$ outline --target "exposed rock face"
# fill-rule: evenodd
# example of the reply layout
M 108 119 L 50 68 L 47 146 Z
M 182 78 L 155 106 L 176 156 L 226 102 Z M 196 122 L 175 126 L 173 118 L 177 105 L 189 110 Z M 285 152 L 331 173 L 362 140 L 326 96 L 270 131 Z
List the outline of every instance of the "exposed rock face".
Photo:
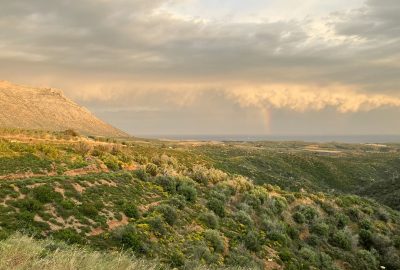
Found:
M 62 91 L 48 88 L 35 88 L 24 86 L 16 85 L 6 81 L 0 81 L 0 127 L 5 128 L 38 129 L 53 131 L 60 131 L 68 129 L 73 129 L 83 134 L 88 135 L 106 136 L 113 137 L 127 136 L 127 134 L 117 129 L 95 117 L 91 112 L 75 103 L 64 96 Z

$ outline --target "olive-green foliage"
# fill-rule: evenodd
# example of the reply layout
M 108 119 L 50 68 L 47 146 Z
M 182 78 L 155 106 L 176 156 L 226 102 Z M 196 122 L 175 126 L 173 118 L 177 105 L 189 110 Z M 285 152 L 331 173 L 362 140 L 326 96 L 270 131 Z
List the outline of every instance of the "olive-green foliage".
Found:
M 253 252 L 259 251 L 261 246 L 259 240 L 259 236 L 253 231 L 251 231 L 247 233 L 248 234 L 244 237 L 244 241 L 246 248 L 247 248 L 251 251 L 255 251 Z
M 201 222 L 209 228 L 212 229 L 217 229 L 219 225 L 219 221 L 217 216 L 212 212 L 204 212 L 206 213 L 202 213 L 199 218 Z
M 124 226 L 117 229 L 112 232 L 112 238 L 115 242 L 116 241 L 122 245 L 123 247 L 131 249 L 139 254 L 144 254 L 148 253 L 149 249 L 148 242 L 147 244 L 146 238 L 142 233 L 133 226 L 131 225 L 126 225 L 128 226 Z
M 159 216 L 153 216 L 155 217 L 151 217 L 146 220 L 147 222 L 150 226 L 153 231 L 153 232 L 159 236 L 164 236 L 167 234 L 167 230 L 163 218 Z
M 324 223 L 316 223 L 311 226 L 311 232 L 318 235 L 319 236 L 323 238 L 327 237 L 329 233 L 330 229 L 328 224 Z
M 214 250 L 216 252 L 220 253 L 224 251 L 224 243 L 223 239 L 218 231 L 214 230 L 206 230 L 204 234 L 204 237 L 206 240 Z
M 175 208 L 174 208 L 169 205 L 160 205 L 162 206 L 158 206 L 156 209 L 157 212 L 161 213 L 164 219 L 169 225 L 173 226 L 177 221 L 178 216 L 176 211 Z
M 365 270 L 373 270 L 378 269 L 379 265 L 379 263 L 376 258 L 374 254 L 366 250 L 359 250 L 356 255 L 357 257 L 357 265 L 358 269 Z
M 140 216 L 140 212 L 137 206 L 137 204 L 131 202 L 124 204 L 123 211 L 124 213 L 127 217 L 132 218 L 138 219 Z
M 197 198 L 197 191 L 195 187 L 189 184 L 185 183 L 179 185 L 177 189 L 178 193 L 185 197 L 188 202 L 195 202 Z
M 133 140 L 115 141 L 93 138 L 93 149 L 79 149 L 79 136 L 67 143 L 59 144 L 12 143 L 0 140 L 0 175 L 31 171 L 40 175 L 35 178 L 1 181 L 0 186 L 0 238 L 5 238 L 17 230 L 40 237 L 50 236 L 69 242 L 105 250 L 124 250 L 143 256 L 160 259 L 166 268 L 193 269 L 204 264 L 211 269 L 226 266 L 248 269 L 261 269 L 267 264 L 279 264 L 284 269 L 372 269 L 381 265 L 389 269 L 399 269 L 399 247 L 400 217 L 398 213 L 373 201 L 352 194 L 353 184 L 344 182 L 350 175 L 346 170 L 353 170 L 355 176 L 362 178 L 359 184 L 368 182 L 367 174 L 361 173 L 347 157 L 353 146 L 333 145 L 328 147 L 342 147 L 343 155 L 335 157 L 322 157 L 304 152 L 297 143 L 287 144 L 258 143 L 250 144 L 201 145 L 193 147 L 188 144 L 162 143 L 156 141 L 142 142 Z M 85 175 L 67 176 L 65 171 L 89 166 L 104 169 L 103 162 L 111 171 L 106 173 L 89 172 Z M 359 162 L 369 162 L 360 145 L 359 156 L 352 157 Z M 386 174 L 379 163 L 371 163 L 373 170 L 382 172 L 381 178 Z M 342 195 L 330 191 L 334 186 Z M 134 172 L 123 168 L 138 168 Z
M 301 224 L 305 223 L 306 219 L 303 213 L 302 213 L 298 211 L 294 213 L 293 216 L 294 221 L 300 224 Z
M 335 246 L 341 248 L 345 250 L 351 250 L 352 246 L 352 243 L 351 236 L 348 232 L 344 231 L 338 231 L 334 233 L 330 239 L 330 243 Z
M 146 165 L 146 172 L 152 176 L 156 176 L 157 175 L 157 171 L 158 169 L 157 165 L 153 164 L 154 163 L 150 163 Z
M 32 191 L 33 197 L 42 203 L 49 203 L 53 201 L 58 201 L 62 200 L 62 195 L 54 191 L 52 187 L 48 185 L 43 185 L 32 189 Z
M 211 198 L 207 203 L 207 207 L 211 210 L 217 215 L 220 217 L 224 217 L 225 215 L 225 203 L 222 201 L 215 198 Z
M 58 240 L 61 240 L 68 243 L 73 244 L 80 244 L 84 243 L 84 238 L 75 231 L 76 230 L 70 229 L 63 229 L 57 231 L 52 234 L 52 237 Z

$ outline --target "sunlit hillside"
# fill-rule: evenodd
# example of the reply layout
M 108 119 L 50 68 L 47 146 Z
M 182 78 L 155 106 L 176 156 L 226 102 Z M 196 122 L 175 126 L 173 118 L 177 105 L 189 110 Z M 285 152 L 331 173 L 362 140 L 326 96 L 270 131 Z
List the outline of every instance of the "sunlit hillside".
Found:
M 13 241 L 30 241 L 36 250 L 48 245 L 12 235 L 18 232 L 40 239 L 49 237 L 69 244 L 78 245 L 78 249 L 87 247 L 104 252 L 122 250 L 139 258 L 158 261 L 162 265 L 181 269 L 237 267 L 256 269 L 378 269 L 381 265 L 388 269 L 400 269 L 400 213 L 370 198 L 354 195 L 362 189 L 356 185 L 354 174 L 362 170 L 355 165 L 359 163 L 374 167 L 367 172 L 371 178 L 384 177 L 388 170 L 396 170 L 396 165 L 387 161 L 381 172 L 382 159 L 392 160 L 398 148 L 394 144 L 384 151 L 374 146 L 346 145 L 318 145 L 322 152 L 315 152 L 316 146 L 302 143 L 245 143 L 164 142 L 134 139 L 124 141 L 80 136 L 69 132 L 63 133 L 32 131 L 3 130 L 0 145 L 0 169 L 2 181 L 0 185 L 0 234 L 2 239 L 12 238 L 3 242 L 3 246 Z M 112 253 L 90 269 L 102 269 L 101 264 L 118 263 L 118 254 Z M 77 261 L 93 260 L 97 253 L 84 253 Z M 138 263 L 123 256 L 124 270 Z M 57 264 L 51 252 L 42 264 Z M 314 170 L 317 163 L 327 168 L 323 175 Z M 292 181 L 302 181 L 304 188 L 293 185 Z M 364 187 L 370 182 L 360 176 Z M 341 167 L 342 162 L 349 166 Z

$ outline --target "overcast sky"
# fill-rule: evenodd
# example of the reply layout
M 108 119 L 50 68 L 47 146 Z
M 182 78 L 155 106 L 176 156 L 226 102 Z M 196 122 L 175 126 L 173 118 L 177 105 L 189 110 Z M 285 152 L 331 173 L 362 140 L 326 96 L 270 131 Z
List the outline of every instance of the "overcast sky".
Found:
M 329 1 L 305 0 L 212 0 L 21 0 L 16 1 L 0 0 L 0 78 L 17 83 L 58 88 L 75 101 L 86 106 L 98 116 L 114 125 L 135 135 L 174 134 L 286 134 L 330 135 L 359 134 L 400 134 L 400 0 L 333 0 Z

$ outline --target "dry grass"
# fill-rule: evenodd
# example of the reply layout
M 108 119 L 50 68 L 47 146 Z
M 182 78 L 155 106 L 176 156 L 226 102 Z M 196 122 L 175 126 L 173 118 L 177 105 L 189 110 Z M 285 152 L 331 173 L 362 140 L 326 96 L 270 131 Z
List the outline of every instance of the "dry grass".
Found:
M 89 270 L 165 270 L 170 268 L 160 263 L 150 261 L 136 258 L 122 252 L 100 252 L 91 250 L 83 247 L 73 246 L 51 240 L 36 240 L 30 237 L 17 233 L 7 239 L 0 242 L 0 270 Z M 207 270 L 210 268 L 203 266 L 193 268 L 193 270 Z M 234 267 L 232 268 L 220 268 L 224 270 L 245 270 L 242 268 Z M 246 270 L 252 270 L 247 267 Z
M 49 240 L 43 240 L 39 241 L 20 234 L 16 234 L 6 240 L 0 242 L 0 270 L 23 270 L 27 269 L 38 270 L 51 270 L 55 269 L 62 270 L 72 270 L 76 269 L 89 270 L 100 270 L 104 269 L 125 270 L 131 269 L 140 270 L 150 270 L 161 269 L 161 266 L 155 263 L 137 259 L 120 252 L 106 253 L 98 252 L 80 247 L 72 247 Z

